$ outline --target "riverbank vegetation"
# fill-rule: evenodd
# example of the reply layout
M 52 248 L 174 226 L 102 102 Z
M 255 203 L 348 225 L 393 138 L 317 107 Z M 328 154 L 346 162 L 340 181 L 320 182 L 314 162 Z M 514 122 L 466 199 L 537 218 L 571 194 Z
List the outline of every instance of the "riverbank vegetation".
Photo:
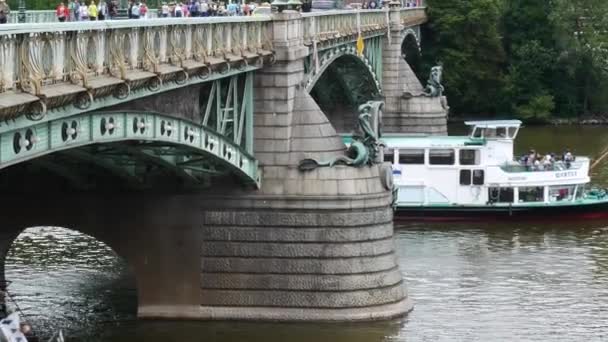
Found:
M 414 69 L 420 72 L 419 79 L 426 80 L 430 67 L 441 62 L 444 68 L 443 80 L 451 109 L 451 116 L 517 118 L 538 122 L 595 117 L 608 119 L 608 0 L 553 0 L 541 1 L 519 0 L 427 0 L 429 20 L 422 33 L 422 59 Z

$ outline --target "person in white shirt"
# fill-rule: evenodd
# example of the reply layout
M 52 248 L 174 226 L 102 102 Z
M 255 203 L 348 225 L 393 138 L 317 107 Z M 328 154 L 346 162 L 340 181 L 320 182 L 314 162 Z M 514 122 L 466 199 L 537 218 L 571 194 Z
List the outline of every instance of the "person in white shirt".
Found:
M 134 19 L 139 19 L 140 17 L 140 4 L 141 3 L 137 2 L 135 3 L 134 3 L 131 9 L 131 18 Z
M 205 17 L 209 16 L 209 6 L 207 2 L 205 1 L 203 1 L 200 5 L 201 16 Z
M 170 13 L 169 7 L 166 2 L 163 2 L 161 9 L 161 16 L 164 18 L 169 17 L 169 11 Z
M 80 4 L 79 11 L 79 15 L 80 21 L 88 21 L 89 17 L 88 11 L 88 7 L 85 2 L 84 2 Z

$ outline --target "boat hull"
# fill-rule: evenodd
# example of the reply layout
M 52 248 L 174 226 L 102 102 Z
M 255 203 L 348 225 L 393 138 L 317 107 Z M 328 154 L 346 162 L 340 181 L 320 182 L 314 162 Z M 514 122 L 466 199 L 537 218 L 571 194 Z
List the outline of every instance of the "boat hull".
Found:
M 430 206 L 398 206 L 395 211 L 395 220 L 432 221 L 479 221 L 495 219 L 522 219 L 527 220 L 532 219 L 551 220 L 568 218 L 577 219 L 595 219 L 608 218 L 608 200 L 603 200 L 590 203 L 574 203 L 571 205 L 557 205 L 505 206 Z

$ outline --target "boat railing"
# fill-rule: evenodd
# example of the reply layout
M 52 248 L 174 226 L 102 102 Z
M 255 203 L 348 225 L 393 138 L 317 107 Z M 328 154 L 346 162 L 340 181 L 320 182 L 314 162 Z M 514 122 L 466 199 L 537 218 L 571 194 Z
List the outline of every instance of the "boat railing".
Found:
M 510 163 L 505 164 L 501 166 L 502 170 L 509 173 L 532 172 L 543 172 L 560 171 L 577 170 L 582 168 L 588 163 L 588 159 L 584 157 L 584 160 L 576 160 L 571 162 L 557 161 L 553 162 L 550 164 L 530 165 L 523 164 L 518 162 Z

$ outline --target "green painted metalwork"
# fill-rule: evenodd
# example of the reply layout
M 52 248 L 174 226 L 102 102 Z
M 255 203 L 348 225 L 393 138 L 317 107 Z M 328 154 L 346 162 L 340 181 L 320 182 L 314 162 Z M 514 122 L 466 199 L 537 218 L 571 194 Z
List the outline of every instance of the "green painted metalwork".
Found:
M 145 160 L 156 164 L 165 169 L 171 170 L 183 180 L 190 184 L 201 182 L 205 178 L 193 169 L 207 170 L 209 165 L 217 165 L 219 170 L 224 170 L 251 184 L 259 186 L 260 176 L 256 160 L 231 137 L 221 135 L 216 131 L 198 123 L 157 113 L 143 112 L 96 112 L 83 113 L 67 118 L 61 118 L 10 131 L 0 132 L 0 169 L 59 152 L 74 156 L 78 159 L 94 159 L 103 157 L 105 152 L 110 151 L 119 162 L 111 162 L 104 158 L 99 164 L 113 173 L 137 183 L 137 176 L 128 170 L 133 160 Z M 94 150 L 94 157 L 82 152 L 82 148 L 87 146 L 109 147 L 104 151 Z M 243 122 L 249 122 L 244 117 Z
M 227 78 L 217 80 L 212 83 L 207 102 L 204 108 L 204 114 L 201 121 L 201 125 L 212 129 L 221 135 L 233 141 L 237 145 L 243 148 L 249 153 L 253 154 L 253 73 L 248 73 L 241 75 L 237 75 Z
M 376 36 L 365 40 L 365 45 L 364 54 L 371 65 L 373 72 L 382 86 L 382 77 L 381 77 L 383 70 L 382 68 L 383 64 L 383 53 L 384 37 L 380 36 Z
M 210 74 L 207 78 L 195 77 L 197 78 L 189 78 L 184 84 L 168 83 L 163 83 L 159 90 L 152 91 L 146 87 L 141 88 L 130 92 L 128 96 L 124 98 L 119 98 L 111 96 L 96 98 L 86 110 L 69 105 L 49 110 L 45 116 L 36 123 L 41 123 L 66 118 L 86 111 L 101 110 L 105 108 L 155 94 L 161 95 L 164 92 L 180 88 L 202 83 L 221 80 L 235 76 L 250 74 L 262 66 L 249 65 L 244 67 L 240 70 L 236 69 L 231 69 L 222 73 L 218 72 Z M 0 122 L 0 134 L 17 129 L 22 129 L 31 126 L 34 122 L 24 116 L 20 116 L 10 120 Z
M 314 55 L 308 58 L 304 63 L 306 75 L 305 80 L 306 89 L 309 93 L 313 89 L 316 83 L 331 64 L 335 62 L 340 57 L 348 55 L 353 57 L 360 61 L 364 69 L 368 70 L 374 81 L 374 86 L 379 93 L 382 93 L 381 81 L 382 71 L 382 37 L 374 37 L 365 40 L 366 47 L 362 56 L 357 54 L 356 49 L 355 42 L 345 43 L 338 47 L 324 50 L 319 52 L 318 63 L 317 67 Z M 370 46 L 366 46 L 369 42 Z

